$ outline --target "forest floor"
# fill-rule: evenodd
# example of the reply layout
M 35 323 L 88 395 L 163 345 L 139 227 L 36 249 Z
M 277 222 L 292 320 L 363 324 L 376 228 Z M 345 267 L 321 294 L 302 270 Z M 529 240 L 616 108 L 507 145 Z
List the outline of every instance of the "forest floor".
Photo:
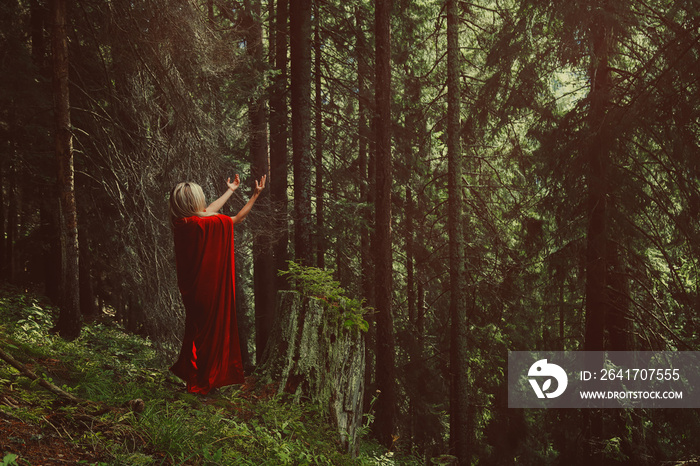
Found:
M 119 421 L 135 411 L 132 405 L 111 407 L 106 405 L 99 408 L 96 416 L 94 405 L 86 404 L 75 405 L 55 396 L 49 404 L 29 401 L 25 389 L 6 385 L 0 395 L 0 404 L 9 408 L 0 410 L 0 465 L 10 464 L 51 465 L 80 464 L 109 464 L 112 460 L 110 453 L 100 443 L 90 439 L 108 439 L 114 443 L 131 442 L 132 449 L 140 451 L 159 464 L 182 464 L 168 457 L 167 452 L 154 450 L 147 440 L 131 430 L 129 425 Z M 274 396 L 275 390 L 266 393 L 255 389 L 255 377 L 248 377 L 237 396 L 252 400 Z M 238 416 L 251 416 L 236 410 L 235 404 L 227 403 L 225 399 L 200 397 L 201 405 L 223 405 Z M 59 361 L 39 361 L 51 373 L 60 368 L 54 367 Z M 103 415 L 108 412 L 117 415 L 116 419 L 106 420 Z M 24 416 L 13 415 L 12 411 L 24 411 Z M 31 411 L 30 420 L 26 416 Z
M 353 458 L 339 451 L 338 435 L 318 407 L 292 402 L 277 394 L 276 386 L 259 383 L 254 375 L 247 377 L 245 384 L 221 388 L 216 395 L 204 397 L 187 393 L 183 383 L 167 371 L 167 364 L 148 340 L 124 332 L 116 324 L 108 322 L 85 324 L 79 338 L 70 342 L 49 333 L 56 311 L 42 299 L 7 287 L 0 287 L 0 350 L 17 364 L 0 357 L 0 465 L 32 466 L 77 464 L 106 465 L 234 465 L 335 464 L 340 465 L 417 464 L 414 458 L 397 458 L 370 440 L 364 441 L 359 457 Z M 51 384 L 53 391 L 43 386 Z
M 134 409 L 130 406 L 101 407 L 98 411 L 99 417 L 95 415 L 95 406 L 87 405 L 74 405 L 57 397 L 49 404 L 30 402 L 20 388 L 5 386 L 4 391 L 0 393 L 0 403 L 11 410 L 0 410 L 0 464 L 29 464 L 36 466 L 42 465 L 89 464 L 109 464 L 113 459 L 111 454 L 103 448 L 102 442 L 90 441 L 90 438 L 107 439 L 115 443 L 130 442 L 132 449 L 140 451 L 158 464 L 182 464 L 168 457 L 168 452 L 155 450 L 146 439 L 131 430 L 129 425 L 118 420 L 128 416 Z M 274 396 L 274 390 L 266 394 L 255 389 L 255 377 L 249 377 L 237 395 L 253 401 L 257 398 Z M 223 405 L 236 415 L 245 417 L 253 415 L 237 411 L 235 405 L 222 399 L 201 397 L 200 402 L 204 405 Z M 12 411 L 32 411 L 32 420 L 12 414 Z M 115 420 L 104 420 L 103 416 L 108 411 L 118 416 Z M 49 372 L 51 367 L 47 364 Z

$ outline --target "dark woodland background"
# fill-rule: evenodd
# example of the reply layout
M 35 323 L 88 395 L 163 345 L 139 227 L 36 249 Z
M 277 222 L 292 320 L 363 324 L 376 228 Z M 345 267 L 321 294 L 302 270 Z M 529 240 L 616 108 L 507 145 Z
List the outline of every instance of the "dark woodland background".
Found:
M 149 336 L 166 356 L 177 350 L 185 318 L 176 284 L 167 195 L 178 181 L 199 182 L 211 201 L 225 190 L 225 178 L 240 173 L 246 187 L 226 207 L 232 215 L 248 197 L 253 179 L 269 173 L 269 187 L 236 233 L 238 313 L 249 367 L 264 348 L 274 314 L 276 292 L 290 285 L 276 273 L 290 261 L 330 270 L 350 295 L 365 299 L 368 307 L 366 402 L 378 391 L 374 432 L 383 444 L 430 459 L 448 451 L 465 464 L 654 464 L 693 458 L 700 450 L 700 417 L 696 410 L 508 410 L 505 367 L 509 350 L 700 350 L 700 223 L 700 3 L 696 0 L 472 1 L 288 0 L 8 0 L 0 5 L 0 249 L 3 281 L 45 293 L 62 307 L 55 331 L 75 339 L 82 321 L 108 312 L 129 331 Z

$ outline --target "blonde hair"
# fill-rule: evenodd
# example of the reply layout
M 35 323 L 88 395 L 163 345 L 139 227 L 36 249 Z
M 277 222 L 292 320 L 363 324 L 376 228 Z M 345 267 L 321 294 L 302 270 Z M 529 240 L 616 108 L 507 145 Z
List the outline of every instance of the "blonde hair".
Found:
M 202 188 L 198 184 L 191 182 L 182 182 L 175 186 L 170 195 L 170 214 L 173 221 L 180 218 L 184 218 L 192 216 L 208 216 L 213 214 L 205 211 L 206 205 L 204 194 Z

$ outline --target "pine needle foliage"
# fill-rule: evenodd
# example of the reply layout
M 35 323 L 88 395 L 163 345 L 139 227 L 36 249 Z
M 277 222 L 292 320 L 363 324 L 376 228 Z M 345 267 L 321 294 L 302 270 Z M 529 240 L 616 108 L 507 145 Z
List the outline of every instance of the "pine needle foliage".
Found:
M 311 266 L 304 266 L 288 260 L 288 269 L 279 271 L 279 275 L 287 277 L 295 283 L 298 291 L 305 296 L 319 299 L 324 302 L 324 307 L 329 310 L 337 310 L 346 328 L 352 328 L 367 332 L 369 325 L 363 316 L 371 310 L 364 306 L 364 300 L 348 297 L 346 291 L 337 280 L 333 279 L 331 271 Z

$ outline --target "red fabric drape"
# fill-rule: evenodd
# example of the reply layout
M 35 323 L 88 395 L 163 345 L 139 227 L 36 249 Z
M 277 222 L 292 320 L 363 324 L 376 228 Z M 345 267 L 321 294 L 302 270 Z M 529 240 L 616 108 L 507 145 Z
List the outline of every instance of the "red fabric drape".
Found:
M 186 381 L 188 392 L 206 394 L 213 388 L 233 384 L 243 383 L 244 379 L 235 310 L 234 228 L 232 219 L 224 214 L 205 217 L 195 216 L 176 220 L 174 226 L 174 239 L 178 284 L 186 310 L 185 332 L 181 351 L 177 361 L 171 368 L 171 372 Z

